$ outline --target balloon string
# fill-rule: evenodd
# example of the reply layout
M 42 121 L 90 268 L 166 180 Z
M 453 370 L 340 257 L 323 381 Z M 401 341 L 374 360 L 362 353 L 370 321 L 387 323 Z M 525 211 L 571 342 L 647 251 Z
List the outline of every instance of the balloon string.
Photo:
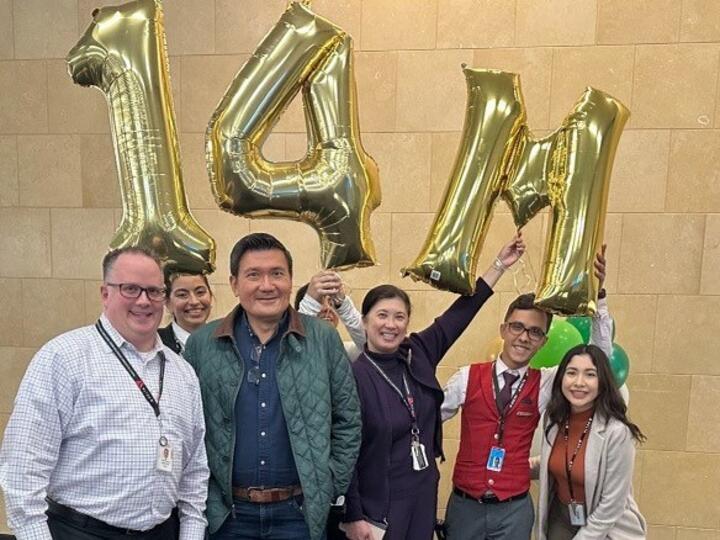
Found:
M 341 282 L 345 296 L 350 296 L 352 293 L 352 289 L 347 281 L 345 281 L 340 273 L 337 274 L 341 277 Z
M 519 295 L 529 291 L 535 290 L 537 286 L 537 279 L 530 255 L 526 257 L 521 257 L 518 262 L 519 264 L 513 271 L 513 283 L 516 294 Z M 523 282 L 519 282 L 521 278 Z

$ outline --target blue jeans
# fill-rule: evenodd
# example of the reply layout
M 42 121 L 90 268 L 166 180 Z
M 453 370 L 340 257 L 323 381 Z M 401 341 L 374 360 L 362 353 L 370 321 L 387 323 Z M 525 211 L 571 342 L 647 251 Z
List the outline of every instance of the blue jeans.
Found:
M 284 540 L 310 540 L 309 531 L 301 508 L 303 495 L 279 502 L 262 504 L 234 499 L 234 513 L 229 516 L 218 531 L 210 536 L 210 540 L 250 540 L 261 539 Z

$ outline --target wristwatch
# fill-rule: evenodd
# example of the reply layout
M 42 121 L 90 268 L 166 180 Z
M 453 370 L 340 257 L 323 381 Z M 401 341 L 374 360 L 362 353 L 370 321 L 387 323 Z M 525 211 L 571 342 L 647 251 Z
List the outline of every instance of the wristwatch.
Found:
M 601 288 L 598 293 L 598 300 L 606 298 L 607 294 L 606 290 L 605 288 Z

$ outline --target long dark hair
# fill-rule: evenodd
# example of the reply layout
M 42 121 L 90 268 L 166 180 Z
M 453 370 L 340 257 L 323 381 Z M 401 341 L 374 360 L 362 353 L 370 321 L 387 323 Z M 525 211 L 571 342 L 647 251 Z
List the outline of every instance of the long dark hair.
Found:
M 551 398 L 546 410 L 545 429 L 545 438 L 549 442 L 549 432 L 554 425 L 561 426 L 569 419 L 571 411 L 570 404 L 563 394 L 562 389 L 562 381 L 569 362 L 577 355 L 588 355 L 597 371 L 598 379 L 598 394 L 594 402 L 595 411 L 607 419 L 615 418 L 627 426 L 635 440 L 639 442 L 644 442 L 646 438 L 637 425 L 631 422 L 627 416 L 627 407 L 619 391 L 616 386 L 607 355 L 598 347 L 594 345 L 578 345 L 567 352 L 558 367 L 552 386 Z

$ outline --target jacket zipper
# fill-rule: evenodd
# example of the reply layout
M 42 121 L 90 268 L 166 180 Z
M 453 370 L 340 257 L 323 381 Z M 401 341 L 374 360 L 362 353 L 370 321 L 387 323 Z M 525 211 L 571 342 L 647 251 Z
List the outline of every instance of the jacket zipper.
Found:
M 226 485 L 230 485 L 231 496 L 232 498 L 232 472 L 234 464 L 234 449 L 236 441 L 236 428 L 235 409 L 234 409 L 244 377 L 244 361 L 241 355 L 233 337 L 230 337 L 234 352 L 240 364 L 241 375 L 236 389 L 232 406 L 232 412 L 231 416 L 232 422 L 232 447 L 231 445 L 232 453 L 230 459 L 230 476 Z M 233 519 L 236 519 L 236 511 L 233 497 L 231 507 L 231 514 Z

